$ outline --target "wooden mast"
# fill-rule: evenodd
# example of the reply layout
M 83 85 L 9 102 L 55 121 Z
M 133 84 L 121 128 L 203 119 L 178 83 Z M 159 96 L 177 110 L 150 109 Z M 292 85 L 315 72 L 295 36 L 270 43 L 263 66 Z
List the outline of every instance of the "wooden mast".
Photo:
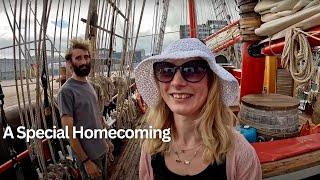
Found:
M 89 6 L 86 30 L 85 39 L 89 39 L 90 41 L 90 47 L 91 63 L 92 65 L 90 75 L 91 77 L 95 77 L 94 76 L 96 69 L 95 54 L 96 56 L 96 45 L 97 23 L 98 19 L 97 10 L 97 0 L 90 0 L 90 2 Z

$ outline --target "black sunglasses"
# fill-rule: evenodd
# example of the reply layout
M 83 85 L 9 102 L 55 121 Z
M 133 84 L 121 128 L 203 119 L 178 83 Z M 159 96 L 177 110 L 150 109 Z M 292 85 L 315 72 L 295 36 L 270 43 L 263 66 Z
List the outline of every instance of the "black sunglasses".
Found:
M 179 66 L 177 66 L 171 63 L 167 62 L 157 62 L 153 64 L 153 68 L 155 77 L 158 81 L 165 83 L 172 81 L 177 71 L 177 69 L 179 69 L 182 76 L 184 80 L 185 80 L 192 83 L 200 82 L 204 77 L 206 73 L 208 68 L 208 64 L 207 61 L 203 60 L 191 60 Z

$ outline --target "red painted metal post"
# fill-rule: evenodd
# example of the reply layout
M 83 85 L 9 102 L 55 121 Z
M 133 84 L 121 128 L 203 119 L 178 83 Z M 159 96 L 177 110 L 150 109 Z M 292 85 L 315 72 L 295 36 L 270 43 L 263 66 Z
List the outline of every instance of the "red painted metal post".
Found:
M 259 58 L 253 57 L 252 56 L 248 54 L 248 49 L 253 43 L 249 42 L 245 42 L 243 43 L 242 52 L 242 68 L 241 85 L 240 96 L 241 98 L 246 95 L 249 94 L 261 94 L 263 90 L 264 76 L 265 62 L 265 58 L 263 57 Z
M 1 165 L 0 166 L 0 174 L 4 172 L 13 167 L 14 163 L 12 160 L 10 160 L 6 162 Z M 18 162 L 24 160 L 24 159 L 29 157 L 29 151 L 28 149 L 24 151 L 17 155 L 16 159 L 14 160 Z M 48 160 L 50 158 L 51 158 L 48 147 L 48 140 L 46 139 L 42 141 L 43 146 L 45 155 L 45 159 Z
M 196 38 L 197 36 L 197 27 L 196 16 L 196 12 L 194 0 L 188 0 L 189 6 L 189 11 L 190 27 L 190 37 L 192 38 Z

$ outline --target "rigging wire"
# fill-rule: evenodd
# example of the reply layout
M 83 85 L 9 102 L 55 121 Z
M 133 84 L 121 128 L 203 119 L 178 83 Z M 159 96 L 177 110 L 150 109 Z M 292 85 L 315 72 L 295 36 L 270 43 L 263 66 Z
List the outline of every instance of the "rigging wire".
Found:
M 32 60 L 29 56 L 27 56 L 25 62 L 26 79 L 27 97 L 28 101 L 29 117 L 31 118 L 31 122 L 35 121 L 34 120 L 33 113 L 31 105 L 32 104 L 31 102 L 30 87 L 29 85 L 30 75 L 29 73 L 32 67 L 30 67 L 30 63 L 29 64 L 26 62 L 30 62 Z M 29 26 L 30 24 L 30 17 L 31 15 L 29 10 L 28 12 L 29 3 L 32 3 L 28 0 L 26 1 L 25 14 L 26 18 L 25 25 L 25 38 L 23 39 L 29 39 L 29 43 L 30 41 L 30 26 L 28 29 L 28 19 L 29 21 Z M 24 43 L 25 54 L 27 54 L 28 49 L 26 43 Z M 30 124 L 28 123 L 27 124 L 27 128 L 30 128 Z M 27 32 L 29 29 L 29 37 L 27 37 Z M 28 115 L 27 116 L 27 123 L 28 121 L 29 123 Z M 29 48 L 30 50 L 30 44 L 28 44 Z
M 82 0 L 79 1 L 78 15 L 77 25 L 76 30 L 76 39 L 78 36 L 78 28 L 80 20 L 80 12 L 81 4 Z
M 27 120 L 26 103 L 25 102 L 23 79 L 22 70 L 22 60 L 21 55 L 22 51 L 21 46 L 21 36 L 19 35 L 23 34 L 21 32 L 21 27 L 22 9 L 22 1 L 18 4 L 20 4 L 19 13 L 18 29 L 18 35 L 19 33 L 18 40 L 18 45 L 19 53 L 18 51 L 19 68 L 20 84 L 22 100 L 23 108 L 22 110 L 24 115 L 24 119 L 21 120 L 24 121 L 28 126 L 29 122 Z
M 51 109 L 53 121 L 53 125 L 57 127 L 58 127 L 58 121 L 57 121 L 55 108 L 53 104 L 54 100 L 53 101 L 54 97 L 53 93 L 54 91 L 54 63 L 52 63 L 52 67 L 51 71 L 52 75 L 51 79 L 51 91 L 50 96 L 52 104 Z M 59 0 L 58 2 L 56 14 L 55 24 L 54 33 L 54 37 L 52 45 L 55 47 L 56 41 L 56 32 L 58 19 L 59 13 L 60 2 L 62 2 Z M 63 155 L 67 155 L 66 154 L 63 143 L 61 139 L 59 139 L 59 143 L 61 151 L 62 151 Z M 59 82 L 60 80 L 59 84 L 60 86 L 61 79 L 60 77 L 61 65 L 59 64 Z M 53 52 L 53 58 L 55 57 Z M 59 58 L 60 60 L 60 55 Z M 60 54 L 60 51 L 59 52 Z
M 98 29 L 97 36 L 96 46 L 98 50 L 97 53 L 98 51 L 97 55 L 98 53 L 98 58 L 95 59 L 98 60 L 99 58 L 99 65 L 98 74 L 102 73 L 101 72 L 101 65 L 100 61 L 101 61 L 99 57 L 100 57 L 100 50 L 102 50 L 102 46 L 101 46 L 103 38 L 102 33 L 105 32 L 100 30 L 102 29 Z M 98 25 L 99 27 L 103 27 L 104 28 L 103 22 L 104 23 L 106 19 L 105 18 L 103 19 L 106 7 L 105 7 L 106 5 L 104 0 L 101 7 L 101 13 L 100 17 L 98 21 L 99 22 Z
M 70 23 L 71 25 L 70 21 L 71 17 L 72 6 L 73 0 L 70 1 L 69 15 L 68 24 L 67 39 L 67 50 L 69 47 L 69 41 L 70 37 L 69 39 L 70 29 Z
M 73 34 L 74 26 L 73 28 L 74 22 L 75 13 L 77 1 L 75 0 L 73 11 L 72 16 L 71 30 L 71 34 L 70 36 L 71 40 L 73 38 Z
M 61 67 L 61 50 L 62 34 L 62 30 L 63 20 L 64 10 L 65 0 L 63 0 L 61 11 L 60 25 L 60 29 L 59 44 L 59 51 L 58 49 L 59 54 L 59 58 L 58 63 L 59 61 L 59 67 Z M 59 77 L 58 77 L 60 82 L 59 83 L 59 89 L 61 86 L 61 76 L 59 72 Z M 66 74 L 68 70 L 67 65 L 66 64 Z

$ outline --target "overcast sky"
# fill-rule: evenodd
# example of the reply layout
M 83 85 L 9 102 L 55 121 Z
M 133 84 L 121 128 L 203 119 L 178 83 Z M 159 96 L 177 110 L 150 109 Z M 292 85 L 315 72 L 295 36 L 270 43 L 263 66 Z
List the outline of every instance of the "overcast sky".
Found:
M 137 49 L 145 49 L 147 56 L 151 51 L 151 46 L 152 36 L 144 36 L 152 34 L 154 14 L 155 0 L 147 0 L 146 7 L 144 12 L 140 30 L 140 36 L 138 40 Z M 187 0 L 171 0 L 170 3 L 166 29 L 166 32 L 170 32 L 179 31 L 179 26 L 183 24 L 188 24 Z M 66 48 L 68 31 L 68 25 L 70 8 L 70 4 L 72 1 L 71 12 L 73 15 L 73 11 L 75 0 L 65 0 L 65 1 L 62 19 L 62 3 L 64 0 L 60 0 L 58 16 L 58 24 L 56 28 L 56 39 L 55 48 L 59 50 L 60 29 L 61 31 L 61 51 L 64 52 Z M 5 0 L 5 6 L 1 0 L 0 5 L 0 15 L 1 19 L 0 30 L 0 48 L 12 45 L 13 43 L 13 34 L 6 15 L 4 7 L 5 7 L 8 13 L 11 23 L 13 22 L 13 14 L 9 5 L 9 1 L 14 7 L 14 0 Z M 204 23 L 209 19 L 215 19 L 215 15 L 213 11 L 213 5 L 212 0 L 196 0 L 197 14 L 197 20 L 198 24 Z M 50 9 L 50 14 L 48 22 L 48 27 L 47 34 L 53 43 L 54 39 L 55 25 L 59 0 L 54 0 Z M 80 18 L 87 18 L 89 0 L 81 0 Z M 170 42 L 179 38 L 179 32 L 174 33 L 169 33 L 164 35 L 164 47 Z M 136 0 L 135 19 L 135 32 L 136 30 L 141 10 L 142 0 Z M 27 0 L 22 0 L 23 2 L 21 20 L 21 33 L 24 34 L 26 18 L 25 9 L 25 4 Z M 116 33 L 123 36 L 123 21 L 120 15 L 118 18 L 116 29 Z M 228 5 L 229 11 L 232 11 L 234 20 L 236 15 L 234 0 L 225 0 Z M 78 37 L 84 38 L 85 28 L 85 23 L 81 22 L 78 25 Z M 37 19 L 41 22 L 42 8 L 42 0 L 37 0 Z M 0 58 L 12 56 L 12 48 L 8 49 L 0 50 Z M 30 36 L 32 41 L 34 37 L 34 15 L 31 13 Z M 120 38 L 117 38 L 116 45 L 116 50 L 121 52 L 122 44 Z M 74 19 L 77 20 L 79 4 L 80 0 L 76 0 L 75 16 Z M 120 8 L 122 12 L 125 12 L 125 0 L 120 0 L 121 4 Z M 16 16 L 17 23 L 19 23 L 19 11 L 20 5 L 18 2 Z M 73 23 L 73 37 L 75 37 L 76 23 Z M 35 0 L 32 0 L 32 8 L 35 9 Z M 103 0 L 100 0 L 100 7 L 102 7 Z M 107 18 L 108 13 L 103 17 Z M 160 6 L 163 1 L 160 0 Z M 39 32 L 37 28 L 37 37 Z M 62 27 L 61 24 L 61 19 L 62 21 Z M 71 24 L 69 28 L 71 29 Z

